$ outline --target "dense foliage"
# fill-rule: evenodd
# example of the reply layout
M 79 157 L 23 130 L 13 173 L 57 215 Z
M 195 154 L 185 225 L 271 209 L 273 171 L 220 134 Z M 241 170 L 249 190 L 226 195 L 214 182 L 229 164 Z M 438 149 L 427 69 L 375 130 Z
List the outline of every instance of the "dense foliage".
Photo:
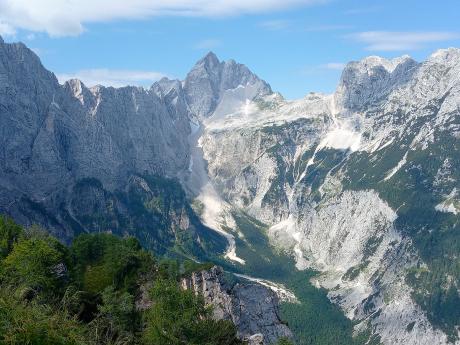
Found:
M 173 345 L 188 344 L 192 345 L 211 344 L 231 345 L 241 343 L 234 336 L 235 332 L 233 324 L 222 320 L 216 321 L 210 318 L 210 310 L 205 307 L 201 298 L 195 296 L 192 291 L 182 291 L 174 281 L 166 280 L 157 280 L 152 289 L 152 297 L 156 301 L 147 314 L 148 325 L 145 334 L 144 338 L 147 344 L 169 344 Z M 211 329 L 215 331 L 210 332 Z
M 151 254 L 142 249 L 138 241 L 132 237 L 122 238 L 106 233 L 79 235 L 69 247 L 37 228 L 23 229 L 12 221 L 0 215 L 0 345 L 40 345 L 153 344 L 157 345 L 192 344 L 218 345 L 219 344 L 239 344 L 233 324 L 228 321 L 215 321 L 210 318 L 210 310 L 206 308 L 203 299 L 191 292 L 182 290 L 177 281 L 185 274 L 206 267 L 192 262 L 163 261 L 157 262 Z M 152 307 L 141 307 L 137 302 L 141 297 L 148 300 Z

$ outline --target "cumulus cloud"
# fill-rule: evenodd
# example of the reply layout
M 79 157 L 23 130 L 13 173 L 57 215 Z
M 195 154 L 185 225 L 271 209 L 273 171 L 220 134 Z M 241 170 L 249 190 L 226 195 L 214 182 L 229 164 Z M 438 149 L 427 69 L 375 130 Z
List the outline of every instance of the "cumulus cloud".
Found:
M 366 44 L 366 50 L 375 51 L 404 51 L 421 49 L 427 44 L 432 43 L 460 39 L 460 34 L 455 32 L 438 32 L 434 31 L 426 32 L 400 32 L 378 31 L 370 31 L 366 32 L 362 32 L 349 35 L 348 37 L 358 42 Z
M 325 2 L 324 0 L 230 0 L 94 0 L 0 0 L 0 24 L 13 30 L 22 29 L 33 31 L 46 32 L 53 36 L 80 35 L 85 29 L 85 23 L 112 21 L 110 20 L 123 20 L 144 19 L 157 16 L 199 16 L 212 17 L 266 12 Z
M 57 74 L 57 78 L 61 84 L 68 80 L 73 79 L 78 79 L 88 86 L 100 85 L 117 87 L 121 87 L 129 85 L 144 86 L 149 86 L 154 82 L 166 76 L 162 73 L 154 71 L 130 70 L 97 69 L 84 69 L 86 70 L 81 70 L 74 73 L 69 73 Z

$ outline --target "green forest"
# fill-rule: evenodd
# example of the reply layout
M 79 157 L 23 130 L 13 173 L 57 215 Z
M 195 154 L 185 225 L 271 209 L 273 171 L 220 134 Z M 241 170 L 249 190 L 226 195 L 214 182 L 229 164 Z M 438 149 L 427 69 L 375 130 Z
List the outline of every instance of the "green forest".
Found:
M 242 344 L 237 338 L 235 328 L 230 321 L 214 320 L 210 317 L 212 310 L 205 306 L 203 299 L 192 292 L 179 287 L 178 280 L 196 270 L 209 268 L 211 264 L 198 264 L 188 261 L 161 260 L 143 249 L 134 237 L 122 238 L 103 233 L 80 235 L 67 247 L 38 227 L 23 228 L 7 218 L 0 216 L 0 345 L 83 345 L 110 344 L 115 345 L 134 344 L 177 345 L 181 344 L 200 345 Z M 143 308 L 138 305 L 143 287 L 148 287 L 147 292 L 151 306 Z

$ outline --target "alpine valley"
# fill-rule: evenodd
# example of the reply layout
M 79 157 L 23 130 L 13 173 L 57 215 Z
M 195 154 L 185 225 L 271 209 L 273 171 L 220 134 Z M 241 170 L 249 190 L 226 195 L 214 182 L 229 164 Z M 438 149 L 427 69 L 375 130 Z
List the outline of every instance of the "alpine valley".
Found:
M 246 334 L 263 333 L 263 343 L 271 344 L 284 335 L 299 344 L 382 344 L 387 345 L 460 344 L 460 50 L 452 48 L 437 51 L 421 64 L 406 56 L 390 60 L 372 56 L 346 65 L 334 94 L 311 93 L 299 100 L 286 100 L 245 66 L 232 60 L 221 62 L 212 52 L 196 63 L 183 81 L 162 79 L 147 89 L 139 87 L 88 87 L 78 80 L 69 80 L 62 85 L 42 65 L 38 57 L 22 43 L 7 44 L 0 39 L 0 212 L 26 227 L 37 223 L 67 245 L 79 234 L 99 232 L 136 237 L 144 248 L 164 257 L 210 262 L 222 267 L 237 283 L 232 287 L 221 287 L 221 268 L 195 273 L 182 284 L 224 305 L 250 306 L 263 297 L 269 307 L 251 316 L 250 325 L 262 325 L 263 332 L 252 328 Z M 244 315 L 229 314 L 237 327 Z M 279 319 L 276 305 L 280 299 Z

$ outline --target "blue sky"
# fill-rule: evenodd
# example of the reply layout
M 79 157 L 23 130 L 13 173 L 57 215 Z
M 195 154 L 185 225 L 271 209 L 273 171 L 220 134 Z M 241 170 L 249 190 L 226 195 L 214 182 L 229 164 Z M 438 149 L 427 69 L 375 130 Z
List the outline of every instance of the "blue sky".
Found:
M 41 57 L 43 64 L 62 78 L 79 77 L 89 84 L 99 83 L 112 85 L 137 84 L 146 86 L 162 76 L 182 79 L 197 60 L 212 50 L 222 59 L 233 59 L 246 65 L 288 98 L 299 98 L 312 91 L 331 92 L 335 89 L 344 63 L 371 55 L 393 57 L 408 54 L 418 60 L 423 60 L 436 49 L 453 46 L 460 47 L 460 1 L 446 0 L 441 2 L 414 0 L 360 1 L 328 0 L 232 0 L 66 0 L 18 0 L 12 1 L 0 0 L 0 33 L 6 41 L 23 41 Z

